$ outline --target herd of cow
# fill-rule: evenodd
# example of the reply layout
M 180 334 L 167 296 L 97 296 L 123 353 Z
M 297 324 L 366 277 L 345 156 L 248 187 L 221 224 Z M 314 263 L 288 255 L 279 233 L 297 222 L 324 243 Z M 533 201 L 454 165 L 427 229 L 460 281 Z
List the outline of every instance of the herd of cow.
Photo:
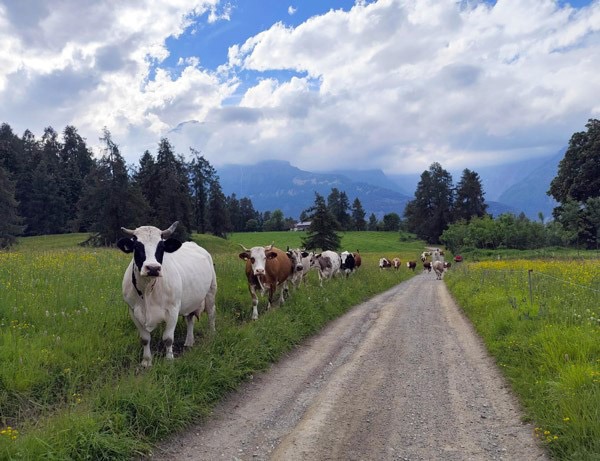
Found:
M 179 222 L 175 222 L 165 231 L 152 226 L 142 226 L 133 230 L 121 228 L 129 237 L 118 240 L 117 247 L 126 253 L 133 253 L 133 259 L 125 271 L 122 286 L 124 300 L 129 306 L 130 315 L 138 331 L 143 349 L 142 367 L 149 367 L 153 363 L 150 345 L 151 333 L 161 322 L 166 324 L 163 335 L 167 359 L 173 359 L 173 339 L 178 317 L 183 315 L 187 324 L 187 332 L 184 346 L 189 347 L 194 343 L 193 329 L 195 320 L 204 311 L 208 314 L 210 332 L 215 332 L 215 301 L 217 289 L 216 273 L 211 255 L 203 248 L 192 242 L 183 243 L 171 237 Z M 289 249 L 284 251 L 271 245 L 246 248 L 242 245 L 243 251 L 238 256 L 245 261 L 245 271 L 252 300 L 252 319 L 258 319 L 258 294 L 268 294 L 267 310 L 273 303 L 282 304 L 289 290 L 288 282 L 297 288 L 306 281 L 308 272 L 312 269 L 318 270 L 319 284 L 340 274 L 347 277 L 362 265 L 361 253 L 344 251 L 340 254 L 334 251 L 308 252 L 302 249 Z M 443 252 L 438 250 L 421 254 L 424 270 L 434 271 L 440 280 L 444 269 L 450 267 L 450 263 L 444 263 Z M 382 269 L 391 268 L 400 269 L 400 258 L 381 258 L 378 265 Z M 409 261 L 406 266 L 414 271 L 417 265 L 416 261 Z M 164 259 L 164 253 L 169 253 L 170 257 Z M 427 261 L 427 256 L 432 256 L 432 262 Z M 274 300 L 279 288 L 279 299 Z

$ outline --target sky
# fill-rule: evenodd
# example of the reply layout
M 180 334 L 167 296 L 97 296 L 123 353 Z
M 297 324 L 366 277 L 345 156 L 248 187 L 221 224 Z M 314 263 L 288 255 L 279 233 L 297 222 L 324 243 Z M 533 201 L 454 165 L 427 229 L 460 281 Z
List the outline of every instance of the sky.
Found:
M 380 169 L 389 175 L 421 173 L 437 161 L 448 171 L 485 167 L 554 155 L 566 147 L 573 133 L 583 131 L 589 118 L 600 118 L 600 0 L 576 1 L 536 0 L 237 0 L 0 0 L 0 123 L 7 123 L 19 137 L 27 128 L 39 139 L 48 125 L 60 133 L 72 124 L 98 157 L 102 154 L 101 134 L 106 127 L 128 163 L 136 166 L 145 149 L 156 155 L 160 139 L 167 138 L 176 152 L 188 158 L 192 149 L 202 154 L 216 169 L 225 164 L 253 164 L 263 160 L 284 160 L 301 169 L 312 171 Z

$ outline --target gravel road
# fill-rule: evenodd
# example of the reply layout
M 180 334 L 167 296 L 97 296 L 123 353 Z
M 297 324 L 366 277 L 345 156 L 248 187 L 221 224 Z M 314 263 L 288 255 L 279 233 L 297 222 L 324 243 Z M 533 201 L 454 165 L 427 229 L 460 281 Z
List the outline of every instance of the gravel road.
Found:
M 411 460 L 509 460 L 524 461 L 549 459 L 536 442 L 531 425 L 522 423 L 520 408 L 482 343 L 449 294 L 443 281 L 436 280 L 433 273 L 423 273 L 354 308 L 301 345 L 266 372 L 257 375 L 216 407 L 211 418 L 157 448 L 151 458 L 159 460 Z

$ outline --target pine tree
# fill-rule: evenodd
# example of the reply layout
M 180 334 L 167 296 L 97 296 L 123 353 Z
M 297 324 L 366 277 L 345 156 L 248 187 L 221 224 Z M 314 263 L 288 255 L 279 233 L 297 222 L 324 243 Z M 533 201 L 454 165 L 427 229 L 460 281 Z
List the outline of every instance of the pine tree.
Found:
M 453 211 L 453 221 L 464 220 L 468 222 L 472 217 L 481 217 L 486 214 L 487 204 L 485 204 L 483 189 L 479 175 L 475 172 L 468 169 L 464 169 L 460 180 L 457 185 Z
M 254 208 L 252 202 L 249 198 L 245 197 L 240 200 L 240 218 L 242 225 L 242 230 L 247 232 L 254 231 L 258 230 L 258 212 Z
M 423 172 L 415 193 L 415 199 L 408 203 L 404 213 L 406 218 L 408 229 L 422 239 L 430 243 L 439 243 L 439 238 L 451 221 L 451 212 L 453 204 L 452 183 L 452 176 L 435 161 L 428 171 Z
M 227 233 L 231 232 L 232 228 L 225 198 L 218 180 L 216 180 L 211 182 L 209 190 L 208 210 L 210 227 L 213 235 L 226 239 Z
M 0 215 L 2 218 L 0 221 L 0 248 L 4 249 L 10 247 L 15 241 L 17 235 L 21 234 L 23 228 L 20 224 L 20 218 L 18 215 L 18 204 L 15 198 L 15 183 L 9 179 L 8 174 L 4 168 L 0 165 Z
M 86 178 L 82 196 L 78 203 L 79 219 L 83 225 L 91 231 L 97 233 L 88 243 L 94 245 L 113 245 L 122 235 L 121 227 L 132 228 L 147 224 L 148 206 L 140 191 L 129 177 L 125 163 L 116 144 L 112 140 L 110 132 L 104 127 L 102 140 L 105 145 L 104 154 Z
M 376 231 L 378 228 L 378 221 L 376 215 L 373 213 L 372 212 L 369 218 L 368 229 L 370 231 Z
M 154 158 L 150 152 L 147 149 L 143 154 L 139 161 L 139 167 L 132 177 L 135 183 L 143 195 L 149 206 L 149 214 L 148 218 L 150 222 L 156 223 L 158 218 L 156 212 L 158 205 L 158 198 L 160 186 L 156 162 Z
M 156 163 L 156 172 L 158 191 L 156 199 L 156 226 L 162 228 L 166 228 L 176 221 L 180 222 L 173 236 L 183 241 L 189 240 L 192 220 L 192 207 L 186 167 L 183 159 L 176 157 L 169 141 L 164 138 L 160 140 Z
M 365 231 L 367 227 L 367 223 L 365 219 L 366 214 L 359 199 L 357 198 L 353 201 L 352 210 L 352 225 L 354 230 L 359 231 Z
M 194 226 L 198 233 L 206 233 L 209 227 L 208 208 L 209 191 L 213 182 L 217 180 L 216 171 L 208 161 L 195 149 L 190 149 L 193 159 L 189 166 L 189 170 L 191 187 L 191 192 Z
M 327 206 L 324 197 L 315 192 L 315 205 L 306 211 L 310 214 L 311 225 L 307 231 L 307 236 L 301 240 L 304 248 L 312 250 L 317 249 L 337 251 L 341 245 L 341 237 L 335 232 L 338 225 L 339 224 Z

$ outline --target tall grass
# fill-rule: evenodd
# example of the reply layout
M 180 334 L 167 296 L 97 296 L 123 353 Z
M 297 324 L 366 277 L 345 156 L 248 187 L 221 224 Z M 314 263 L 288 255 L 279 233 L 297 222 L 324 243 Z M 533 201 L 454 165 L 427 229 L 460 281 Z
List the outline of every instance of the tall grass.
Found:
M 546 261 L 515 260 L 487 262 L 465 265 L 448 273 L 444 280 L 473 323 L 520 398 L 528 417 L 536 422 L 535 434 L 558 460 L 600 460 L 600 274 L 598 270 L 598 260 Z
M 257 370 L 262 370 L 292 347 L 352 306 L 412 276 L 409 270 L 380 272 L 376 264 L 380 255 L 415 259 L 422 250 L 422 242 L 400 243 L 396 233 L 345 233 L 342 241 L 351 250 L 360 249 L 364 266 L 349 278 L 338 278 L 319 288 L 315 273 L 311 273 L 308 285 L 293 293 L 284 306 L 264 312 L 265 301 L 261 300 L 259 321 L 251 322 L 251 304 L 243 270 L 244 264 L 238 257 L 240 243 L 250 246 L 275 242 L 279 247 L 300 246 L 302 233 L 233 234 L 228 241 L 203 235 L 193 237 L 213 254 L 219 285 L 217 297 L 217 334 L 212 338 L 202 336 L 207 327 L 204 315 L 196 328 L 197 345 L 189 351 L 181 352 L 186 329 L 181 321 L 174 337 L 178 354 L 174 362 L 165 361 L 160 329 L 153 333 L 153 349 L 157 359 L 150 370 L 142 370 L 139 366 L 141 351 L 136 331 L 121 295 L 121 279 L 130 257 L 115 249 L 93 249 L 78 247 L 85 234 L 22 239 L 16 250 L 0 253 L 0 459 L 129 459 L 137 454 L 148 454 L 155 442 L 208 414 L 216 401 Z

